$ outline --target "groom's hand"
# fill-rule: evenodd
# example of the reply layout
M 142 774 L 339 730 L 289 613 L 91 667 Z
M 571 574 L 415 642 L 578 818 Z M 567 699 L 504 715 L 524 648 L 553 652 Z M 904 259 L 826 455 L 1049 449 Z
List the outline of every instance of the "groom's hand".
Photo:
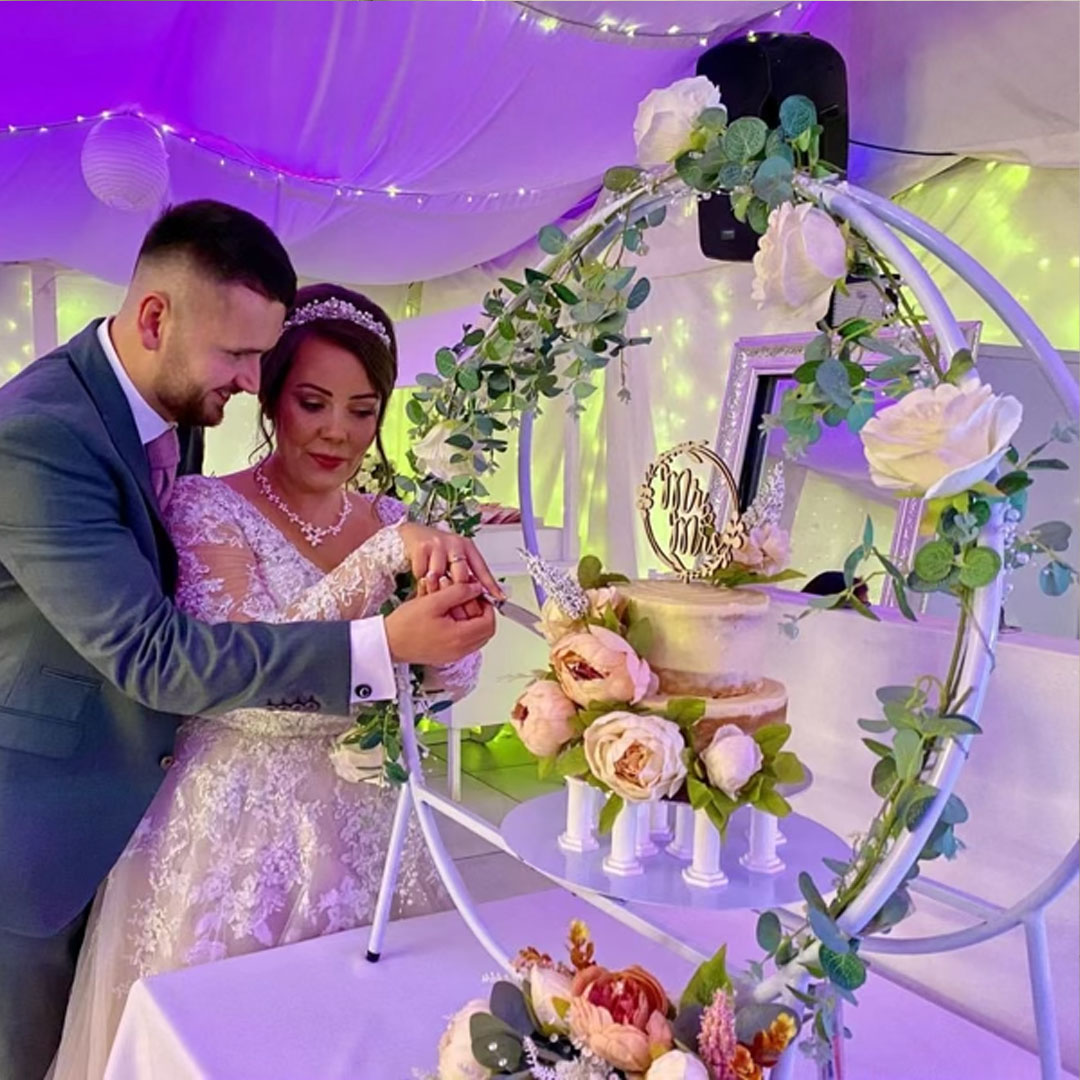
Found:
M 493 636 L 495 629 L 495 610 L 488 602 L 479 601 L 480 613 L 471 618 L 460 618 L 460 611 L 481 596 L 484 587 L 478 582 L 447 584 L 434 593 L 407 601 L 385 618 L 386 637 L 393 662 L 435 665 L 449 664 L 480 649 Z

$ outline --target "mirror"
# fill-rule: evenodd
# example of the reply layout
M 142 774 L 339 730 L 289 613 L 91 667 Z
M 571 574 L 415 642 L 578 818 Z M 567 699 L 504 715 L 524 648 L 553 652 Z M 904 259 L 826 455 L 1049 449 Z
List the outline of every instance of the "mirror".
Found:
M 806 576 L 777 586 L 799 591 L 821 573 L 841 571 L 846 556 L 859 541 L 867 515 L 873 521 L 876 544 L 898 563 L 909 560 L 915 549 L 922 504 L 920 500 L 900 500 L 872 484 L 859 437 L 844 425 L 824 429 L 822 437 L 797 461 L 783 458 L 784 431 L 762 431 L 762 418 L 779 408 L 784 392 L 797 384 L 791 375 L 804 359 L 803 350 L 816 333 L 740 339 L 736 343 L 721 415 L 716 451 L 727 461 L 738 481 L 740 509 L 748 508 L 765 478 L 777 462 L 783 462 L 785 496 L 780 524 L 790 534 L 792 566 Z M 896 606 L 887 577 L 872 581 L 868 601 L 874 605 Z M 967 343 L 975 356 L 981 323 L 961 323 Z M 895 330 L 878 335 L 887 342 L 897 339 Z M 864 354 L 864 361 L 874 362 L 874 354 Z

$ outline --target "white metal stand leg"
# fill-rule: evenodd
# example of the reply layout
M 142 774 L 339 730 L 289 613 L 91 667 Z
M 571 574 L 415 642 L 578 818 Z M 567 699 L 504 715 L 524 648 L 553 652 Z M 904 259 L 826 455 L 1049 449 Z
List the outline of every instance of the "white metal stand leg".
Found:
M 460 802 L 462 795 L 462 730 L 448 725 L 447 732 L 447 741 L 448 753 L 447 758 L 448 790 L 450 798 L 456 802 Z
M 1058 1080 L 1061 1074 L 1060 1061 L 1060 1048 L 1054 999 L 1044 910 L 1040 909 L 1024 920 L 1024 927 L 1033 1002 L 1034 1015 L 1040 1060 L 1040 1080 Z
M 407 785 L 403 785 L 399 791 L 380 888 L 369 936 L 366 958 L 373 963 L 379 960 L 386 926 L 388 922 L 405 841 L 412 802 L 411 792 Z

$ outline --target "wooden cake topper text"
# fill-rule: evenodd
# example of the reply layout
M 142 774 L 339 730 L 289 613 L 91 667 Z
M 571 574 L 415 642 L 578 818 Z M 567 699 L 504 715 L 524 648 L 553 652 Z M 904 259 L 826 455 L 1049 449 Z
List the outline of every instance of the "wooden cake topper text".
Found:
M 656 555 L 685 581 L 706 578 L 729 565 L 733 554 L 744 542 L 746 531 L 738 510 L 737 486 L 727 463 L 703 443 L 687 442 L 666 451 L 650 465 L 639 491 L 638 504 L 647 538 Z M 654 515 L 658 512 L 669 529 L 666 549 L 657 539 Z

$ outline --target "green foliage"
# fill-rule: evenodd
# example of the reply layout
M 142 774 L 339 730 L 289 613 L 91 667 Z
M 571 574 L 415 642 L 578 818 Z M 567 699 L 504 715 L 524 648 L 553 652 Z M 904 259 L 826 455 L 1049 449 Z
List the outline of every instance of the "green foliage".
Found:
M 629 644 L 640 657 L 646 655 L 652 647 L 653 637 L 652 625 L 647 618 L 640 618 L 630 623 L 626 635 L 626 639 Z
M 800 892 L 807 903 L 810 909 L 824 913 L 827 909 L 824 901 L 812 878 L 805 870 L 799 873 L 797 880 Z
M 680 1011 L 696 1005 L 708 1007 L 719 990 L 730 990 L 731 981 L 726 969 L 726 946 L 722 946 L 709 960 L 700 965 L 691 978 L 683 992 L 678 1005 Z
M 535 1020 L 522 990 L 516 984 L 501 980 L 493 984 L 489 1005 L 491 1014 L 521 1036 L 531 1036 L 536 1028 Z
M 949 576 L 955 566 L 955 553 L 952 545 L 944 540 L 934 540 L 924 545 L 916 554 L 914 562 L 914 571 L 922 581 L 933 583 L 942 582 Z
M 769 131 L 768 126 L 760 118 L 747 116 L 738 119 L 729 124 L 722 137 L 722 145 L 724 153 L 728 159 L 738 162 L 748 162 L 764 150 Z
M 820 950 L 819 957 L 821 965 L 826 975 L 834 985 L 844 990 L 852 991 L 862 986 L 865 981 L 867 969 L 864 961 L 854 952 L 837 952 L 823 945 Z
M 759 946 L 769 955 L 773 955 L 779 946 L 783 937 L 782 929 L 778 916 L 772 911 L 764 911 L 759 917 L 756 929 L 756 936 Z
M 669 700 L 664 715 L 684 729 L 689 729 L 705 714 L 706 702 L 700 698 L 676 698 Z
M 488 1013 L 476 1013 L 470 1017 L 469 1024 L 472 1055 L 478 1064 L 493 1070 L 517 1069 L 523 1058 L 523 1045 L 521 1036 L 509 1025 L 495 1016 Z
M 562 749 L 555 758 L 554 765 L 555 772 L 561 777 L 580 777 L 589 771 L 583 744 L 576 743 Z
M 639 182 L 642 172 L 639 168 L 627 166 L 618 166 L 607 169 L 603 178 L 603 184 L 606 189 L 613 192 L 621 193 L 629 190 Z
M 785 99 L 780 105 L 779 116 L 782 131 L 784 136 L 789 139 L 795 139 L 802 136 L 817 124 L 817 112 L 814 103 L 808 98 L 802 95 L 793 95 Z

